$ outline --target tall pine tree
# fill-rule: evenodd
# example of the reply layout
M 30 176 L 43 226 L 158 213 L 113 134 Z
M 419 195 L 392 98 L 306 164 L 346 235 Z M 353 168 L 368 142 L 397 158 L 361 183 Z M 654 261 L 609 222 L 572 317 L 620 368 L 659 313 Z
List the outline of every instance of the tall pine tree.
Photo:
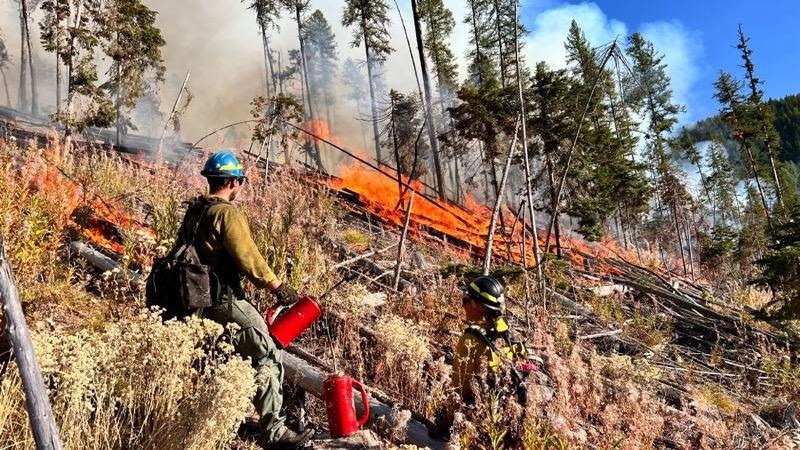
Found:
M 663 55 L 659 54 L 652 43 L 648 41 L 639 33 L 634 33 L 627 39 L 626 53 L 632 61 L 632 73 L 628 79 L 626 89 L 628 103 L 645 118 L 646 142 L 646 155 L 651 168 L 656 189 L 655 210 L 657 216 L 655 222 L 665 225 L 670 222 L 675 226 L 670 234 L 667 228 L 655 231 L 661 237 L 660 241 L 675 240 L 684 265 L 684 271 L 688 272 L 687 260 L 684 251 L 684 225 L 686 210 L 691 204 L 692 197 L 685 188 L 685 174 L 673 163 L 669 141 L 669 136 L 678 119 L 678 114 L 683 111 L 683 107 L 673 102 L 672 96 L 671 81 L 667 74 Z M 666 218 L 671 216 L 671 221 Z M 691 242 L 686 243 L 691 246 Z
M 304 25 L 303 29 L 310 85 L 314 91 L 312 98 L 316 99 L 317 111 L 321 110 L 320 103 L 324 105 L 326 113 L 326 120 L 332 131 L 334 116 L 332 109 L 335 104 L 334 90 L 335 86 L 338 60 L 335 37 L 330 25 L 320 10 L 316 10 L 309 16 Z
M 116 120 L 116 142 L 119 147 L 121 137 L 129 128 L 136 129 L 129 116 L 129 111 L 135 107 L 139 99 L 151 89 L 163 81 L 165 69 L 160 48 L 166 44 L 159 29 L 155 26 L 156 12 L 150 9 L 138 0 L 113 0 L 107 3 L 106 9 L 109 39 L 104 52 L 112 61 L 107 73 L 110 78 L 101 86 L 114 97 Z
M 376 157 L 379 162 L 383 161 L 378 124 L 379 118 L 377 100 L 376 73 L 394 49 L 391 47 L 388 28 L 390 21 L 388 13 L 389 7 L 385 0 L 347 0 L 342 20 L 343 27 L 353 27 L 353 40 L 350 44 L 354 47 L 363 47 L 365 52 L 369 84 L 373 131 Z

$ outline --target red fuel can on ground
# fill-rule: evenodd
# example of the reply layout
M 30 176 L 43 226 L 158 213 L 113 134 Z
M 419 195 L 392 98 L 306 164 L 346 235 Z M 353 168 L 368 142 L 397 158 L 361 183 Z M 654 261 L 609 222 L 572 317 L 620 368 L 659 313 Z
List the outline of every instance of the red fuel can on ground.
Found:
M 339 373 L 329 376 L 323 383 L 324 398 L 331 437 L 340 437 L 349 435 L 358 430 L 361 425 L 365 424 L 369 417 L 369 402 L 367 394 L 362 384 L 343 374 Z M 362 418 L 357 418 L 353 398 L 353 386 L 358 389 L 361 395 L 363 414 Z

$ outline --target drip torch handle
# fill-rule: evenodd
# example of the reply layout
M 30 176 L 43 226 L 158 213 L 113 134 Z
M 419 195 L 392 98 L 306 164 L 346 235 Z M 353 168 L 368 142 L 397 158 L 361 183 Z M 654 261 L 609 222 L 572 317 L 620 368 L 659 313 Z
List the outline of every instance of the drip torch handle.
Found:
M 369 398 L 363 386 L 360 382 L 353 380 L 352 382 L 355 387 L 359 390 L 362 399 L 363 415 L 358 421 L 359 426 L 363 426 L 369 418 L 370 413 L 369 402 Z
M 272 325 L 277 317 L 280 313 L 282 308 L 281 307 L 277 305 L 273 305 L 267 310 L 266 315 L 266 321 L 267 325 Z

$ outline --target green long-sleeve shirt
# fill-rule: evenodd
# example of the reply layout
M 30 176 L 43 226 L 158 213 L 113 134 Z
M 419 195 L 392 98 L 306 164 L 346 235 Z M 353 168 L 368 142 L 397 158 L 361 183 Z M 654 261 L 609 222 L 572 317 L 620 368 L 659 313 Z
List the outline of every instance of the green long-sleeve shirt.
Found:
M 243 275 L 258 288 L 265 288 L 277 278 L 264 259 L 254 241 L 245 215 L 231 203 L 218 197 L 206 195 L 198 198 L 188 209 L 178 235 L 178 246 L 190 239 L 191 230 L 199 223 L 194 244 L 202 263 L 209 265 L 211 269 L 219 278 L 223 285 L 229 286 L 239 295 L 243 294 L 241 287 L 241 279 Z

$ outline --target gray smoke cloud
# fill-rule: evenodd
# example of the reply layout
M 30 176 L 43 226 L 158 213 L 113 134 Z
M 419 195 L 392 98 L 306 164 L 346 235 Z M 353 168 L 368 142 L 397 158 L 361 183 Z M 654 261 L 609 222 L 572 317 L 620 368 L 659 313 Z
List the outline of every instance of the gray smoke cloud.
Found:
M 253 11 L 238 1 L 210 1 L 192 2 L 168 0 L 143 0 L 146 5 L 158 12 L 157 23 L 167 43 L 163 50 L 164 62 L 167 69 L 164 83 L 158 87 L 157 96 L 161 115 L 157 115 L 150 104 L 140 107 L 133 117 L 141 133 L 159 136 L 187 71 L 191 72 L 188 88 L 195 97 L 181 119 L 181 138 L 190 142 L 224 125 L 250 118 L 250 102 L 254 96 L 265 94 L 265 68 L 260 35 Z M 320 9 L 332 27 L 338 46 L 339 61 L 335 86 L 331 86 L 336 98 L 333 120 L 338 141 L 348 148 L 373 156 L 368 136 L 364 149 L 363 127 L 355 104 L 346 98 L 347 87 L 341 83 L 341 68 L 346 58 L 364 62 L 364 49 L 351 47 L 352 31 L 340 25 L 344 2 L 314 1 L 310 10 Z M 386 63 L 383 71 L 386 85 L 390 88 L 409 93 L 418 89 L 400 19 L 391 1 L 391 43 L 395 50 Z M 0 29 L 13 58 L 7 73 L 12 102 L 16 106 L 19 76 L 20 23 L 18 2 L 11 0 L 0 1 Z M 31 27 L 41 108 L 46 114 L 55 110 L 55 57 L 43 51 L 39 42 L 39 25 Z M 289 63 L 288 51 L 299 47 L 296 24 L 287 12 L 279 23 L 279 28 L 269 32 L 273 50 L 280 52 L 284 67 Z M 203 141 L 204 146 L 237 147 L 249 146 L 250 129 L 246 126 L 239 126 Z M 416 52 L 410 7 L 403 2 L 401 9 L 412 44 Z M 453 39 L 459 56 L 465 53 L 458 47 L 464 40 Z M 42 17 L 42 12 L 33 12 L 33 20 L 37 23 Z M 451 0 L 451 7 L 463 7 L 455 0 Z M 333 156 L 327 154 L 326 161 L 336 161 Z M 454 37 L 463 36 L 466 30 L 460 30 Z

